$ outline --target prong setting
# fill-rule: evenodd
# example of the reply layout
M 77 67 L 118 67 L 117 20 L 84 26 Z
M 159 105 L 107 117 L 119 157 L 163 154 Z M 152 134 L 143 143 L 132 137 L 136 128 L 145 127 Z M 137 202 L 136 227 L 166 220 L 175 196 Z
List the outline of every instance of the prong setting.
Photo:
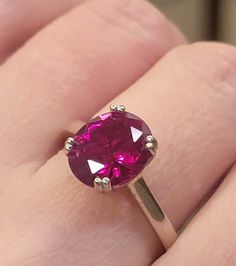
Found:
M 153 156 L 156 154 L 157 147 L 158 145 L 157 146 L 157 141 L 154 136 L 150 135 L 149 134 L 146 138 L 146 140 L 145 147 L 151 152 Z
M 110 179 L 107 177 L 105 177 L 101 179 L 100 177 L 96 177 L 94 180 L 94 187 L 97 191 L 102 192 L 108 192 L 112 191 L 112 188 Z
M 110 110 L 112 111 L 125 112 L 126 109 L 124 105 L 118 105 L 114 104 L 110 106 Z
M 146 141 L 149 142 L 154 143 L 156 141 L 154 137 L 152 135 L 148 135 L 146 138 Z
M 102 192 L 103 192 L 103 183 L 101 178 L 97 177 L 94 179 L 94 187 L 97 191 Z
M 111 183 L 110 179 L 107 177 L 105 177 L 102 179 L 104 192 L 108 192 L 112 190 Z
M 74 138 L 72 137 L 71 137 L 67 138 L 67 140 L 65 142 L 65 146 L 64 144 L 65 150 L 69 152 L 73 147 L 74 142 Z

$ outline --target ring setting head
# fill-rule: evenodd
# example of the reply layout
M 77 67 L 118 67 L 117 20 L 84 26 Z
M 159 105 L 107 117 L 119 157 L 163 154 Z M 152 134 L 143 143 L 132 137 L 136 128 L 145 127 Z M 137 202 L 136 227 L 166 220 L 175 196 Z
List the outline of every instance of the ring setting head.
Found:
M 69 137 L 65 143 L 65 148 L 67 152 L 69 165 L 73 174 L 83 183 L 101 192 L 108 192 L 112 190 L 126 185 L 141 173 L 144 168 L 153 158 L 157 149 L 157 140 L 152 136 L 151 131 L 147 125 L 142 119 L 135 115 L 126 111 L 124 105 L 112 105 L 109 112 L 96 117 L 84 125 L 73 137 Z

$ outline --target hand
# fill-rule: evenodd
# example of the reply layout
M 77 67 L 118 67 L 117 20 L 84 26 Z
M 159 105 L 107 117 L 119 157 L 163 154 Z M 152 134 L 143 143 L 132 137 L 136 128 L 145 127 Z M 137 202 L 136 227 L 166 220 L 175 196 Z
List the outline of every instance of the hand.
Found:
M 87 265 L 134 265 L 179 266 L 210 266 L 235 265 L 236 221 L 236 168 L 226 173 L 236 160 L 236 49 L 226 44 L 208 43 L 187 44 L 181 33 L 156 10 L 143 0 L 96 1 L 58 0 L 52 4 L 45 0 L 3 1 L 0 10 L 0 56 L 2 64 L 0 71 L 0 116 L 1 126 L 0 137 L 1 143 L 0 156 L 1 182 L 0 205 L 0 265 L 8 266 Z M 160 258 L 163 249 L 151 227 L 130 194 L 124 189 L 116 193 L 99 194 L 83 185 L 71 175 L 66 157 L 61 149 L 65 138 L 62 132 L 70 127 L 77 129 L 94 114 L 105 111 L 110 103 L 121 103 L 126 105 L 130 111 L 139 115 L 149 124 L 160 145 L 158 155 L 145 171 L 147 181 L 177 230 L 191 217 L 196 209 L 200 210 L 168 252 Z M 200 209 L 199 204 L 208 197 L 209 193 L 214 193 Z M 220 187 L 215 187 L 224 179 Z

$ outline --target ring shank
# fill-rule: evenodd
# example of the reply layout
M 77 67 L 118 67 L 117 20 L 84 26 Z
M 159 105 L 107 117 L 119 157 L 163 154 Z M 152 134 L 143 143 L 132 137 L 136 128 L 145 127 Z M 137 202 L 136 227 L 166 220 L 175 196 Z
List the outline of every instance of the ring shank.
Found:
M 143 178 L 144 177 L 139 177 L 129 184 L 128 186 L 130 190 L 139 204 L 143 211 L 146 216 L 156 232 L 166 250 L 174 243 L 177 237 L 177 234 L 173 226 L 166 215 L 162 209 Z

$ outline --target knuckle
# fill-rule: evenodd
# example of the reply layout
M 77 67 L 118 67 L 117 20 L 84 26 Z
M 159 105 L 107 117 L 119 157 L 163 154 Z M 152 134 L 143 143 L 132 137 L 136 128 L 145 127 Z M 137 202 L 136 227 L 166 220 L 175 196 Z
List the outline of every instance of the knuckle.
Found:
M 203 42 L 200 42 L 189 45 L 181 46 L 174 49 L 172 56 L 180 62 L 185 67 L 186 67 L 197 74 L 201 74 L 204 79 L 208 77 L 212 80 L 213 77 L 218 81 L 226 79 L 230 74 L 235 75 L 236 67 L 236 48 L 232 46 L 225 44 L 221 43 Z
M 145 32 L 147 34 L 151 32 L 161 25 L 161 26 L 167 24 L 167 20 L 164 17 L 156 8 L 146 1 L 142 0 L 126 0 L 114 1 L 106 0 L 102 0 L 95 6 L 90 6 L 93 11 L 102 19 L 110 25 L 118 27 L 132 34 L 137 35 L 141 35 L 145 38 Z M 108 10 L 109 8 L 109 12 L 104 12 L 104 10 Z
M 229 266 L 236 265 L 236 255 L 235 250 L 236 249 L 232 248 L 232 252 L 229 252 L 229 254 L 226 254 L 224 262 L 223 261 L 222 265 L 227 266 Z
M 198 42 L 193 44 L 180 46 L 175 48 L 167 55 L 169 64 L 173 64 L 173 61 L 178 64 L 178 66 L 189 74 L 192 78 L 197 80 L 206 84 L 212 89 L 217 92 L 232 96 L 232 92 L 236 96 L 236 53 L 236 48 L 230 45 L 221 43 L 205 42 Z

